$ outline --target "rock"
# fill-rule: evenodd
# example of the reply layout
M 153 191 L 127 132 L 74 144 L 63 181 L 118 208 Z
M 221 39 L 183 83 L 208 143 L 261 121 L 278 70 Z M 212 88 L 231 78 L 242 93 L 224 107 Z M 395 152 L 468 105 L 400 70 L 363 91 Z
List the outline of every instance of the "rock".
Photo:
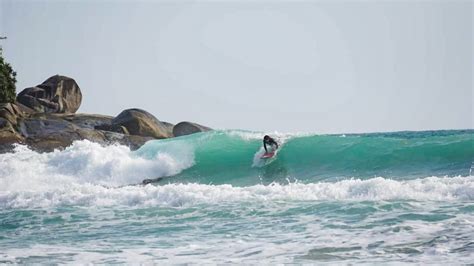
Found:
M 86 128 L 81 128 L 66 120 L 61 117 L 46 114 L 42 115 L 38 115 L 20 120 L 20 133 L 24 136 L 26 144 L 35 150 L 46 152 L 52 151 L 55 149 L 61 149 L 71 145 L 73 141 L 87 139 L 94 142 L 105 143 L 107 138 L 99 131 Z
M 18 125 L 17 124 L 17 120 L 18 118 L 23 116 L 23 112 L 20 110 L 18 106 L 12 103 L 0 103 L 0 118 L 3 118 L 9 122 L 14 126 Z
M 174 124 L 167 122 L 161 121 L 161 122 L 166 129 L 167 133 L 170 136 L 168 137 L 172 137 L 174 136 L 173 134 L 173 130 Z
M 18 108 L 23 114 L 31 114 L 36 113 L 36 111 L 18 102 L 15 102 L 15 104 Z
M 118 143 L 118 144 L 125 145 L 133 149 L 137 149 L 143 145 L 147 141 L 154 139 L 153 137 L 129 135 L 127 129 L 123 126 L 119 126 L 119 130 L 113 128 L 111 124 L 112 117 L 108 116 L 87 114 L 69 114 L 37 113 L 30 115 L 21 117 L 17 119 L 18 123 L 15 128 L 6 118 L 0 118 L 0 153 L 11 151 L 14 143 L 20 143 L 28 145 L 31 149 L 41 152 L 50 152 L 56 149 L 63 149 L 70 145 L 77 140 L 87 140 L 107 145 Z M 114 130 L 120 132 L 104 131 L 105 128 Z
M 0 103 L 0 152 L 5 152 L 13 150 L 13 144 L 18 143 L 24 143 L 24 138 L 17 132 L 16 128 L 18 124 L 18 120 L 23 117 L 23 112 L 19 109 L 17 105 L 10 103 Z
M 101 125 L 95 126 L 95 129 L 105 131 L 119 133 L 123 134 L 128 135 L 130 134 L 127 129 L 123 126 L 119 125 L 114 125 L 105 124 Z
M 187 135 L 199 132 L 203 132 L 212 130 L 211 128 L 207 127 L 194 123 L 184 121 L 186 122 L 181 122 L 177 124 L 173 127 L 173 135 L 176 137 Z
M 0 117 L 0 129 L 11 127 L 11 123 L 7 120 L 4 118 Z
M 0 103 L 0 152 L 4 152 L 6 147 L 14 147 L 10 144 L 18 143 L 27 144 L 30 148 L 42 152 L 47 152 L 67 147 L 77 140 L 88 140 L 103 144 L 112 144 L 117 143 L 128 146 L 133 149 L 137 149 L 150 140 L 172 137 L 175 126 L 170 123 L 160 121 L 150 113 L 140 109 L 129 109 L 122 112 L 116 117 L 92 114 L 74 114 L 79 109 L 82 99 L 82 92 L 73 78 L 57 75 L 49 78 L 41 84 L 24 90 L 18 94 L 16 103 Z M 194 127 L 198 127 L 199 131 L 210 130 L 205 127 L 191 123 Z M 195 132 L 196 128 L 191 130 Z
M 123 111 L 116 117 L 92 114 L 74 114 L 79 109 L 82 99 L 82 93 L 77 83 L 72 78 L 58 75 L 49 78 L 41 84 L 24 90 L 18 94 L 16 103 L 0 103 L 0 153 L 9 150 L 5 147 L 13 147 L 15 143 L 25 144 L 36 151 L 47 152 L 67 147 L 77 140 L 87 140 L 103 144 L 112 144 L 117 143 L 128 146 L 132 149 L 137 149 L 149 140 L 173 137 L 211 130 L 210 128 L 192 122 L 182 122 L 176 125 L 166 122 L 161 122 L 154 116 L 146 111 L 139 109 L 128 109 Z
M 13 149 L 13 144 L 16 143 L 22 143 L 24 140 L 22 136 L 17 132 L 16 131 L 13 126 L 9 121 L 4 118 L 0 118 L 0 152 L 5 152 L 9 151 Z
M 35 87 L 27 88 L 18 94 L 17 99 L 18 102 L 38 112 L 53 113 L 74 113 L 79 109 L 82 99 L 82 94 L 80 89 L 74 79 L 64 76 L 56 75 L 49 78 L 41 84 Z
M 74 124 L 79 127 L 83 128 L 94 129 L 98 126 L 105 125 L 111 125 L 113 118 L 112 116 L 93 114 L 55 114 L 55 116 L 61 117 L 66 120 Z
M 135 135 L 148 137 L 152 137 L 157 139 L 161 139 L 171 137 L 165 126 L 155 117 L 151 114 L 143 110 L 139 109 L 128 109 L 123 111 L 116 117 L 112 121 L 112 126 L 123 126 L 126 128 L 130 135 Z
M 74 118 L 75 115 L 41 114 L 36 114 L 20 120 L 20 131 L 24 138 L 24 143 L 34 150 L 42 152 L 50 152 L 56 149 L 63 149 L 70 145 L 77 140 L 86 140 L 107 145 L 118 143 L 119 144 L 128 146 L 132 149 L 138 149 L 146 142 L 155 138 L 150 137 L 134 136 L 100 130 L 92 128 L 91 124 L 101 121 L 104 118 L 106 122 L 110 117 L 97 115 L 87 115 L 81 114 Z M 88 117 L 90 121 L 86 122 Z

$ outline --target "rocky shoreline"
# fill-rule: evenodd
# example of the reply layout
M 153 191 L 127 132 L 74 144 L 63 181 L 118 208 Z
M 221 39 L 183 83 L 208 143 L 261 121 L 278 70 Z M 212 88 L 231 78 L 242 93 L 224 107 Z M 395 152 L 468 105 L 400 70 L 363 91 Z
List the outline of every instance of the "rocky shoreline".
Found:
M 56 149 L 63 149 L 77 140 L 88 140 L 106 145 L 117 143 L 128 146 L 132 149 L 137 149 L 147 141 L 154 139 L 162 139 L 175 137 L 211 130 L 211 128 L 187 121 L 181 122 L 175 125 L 159 120 L 147 111 L 137 108 L 124 110 L 115 117 L 97 114 L 76 113 L 80 106 L 82 99 L 82 92 L 75 80 L 65 76 L 56 75 L 49 78 L 40 85 L 25 89 L 18 94 L 15 103 L 0 103 L 0 152 L 10 152 L 16 143 L 23 144 L 36 151 L 43 152 L 50 152 Z

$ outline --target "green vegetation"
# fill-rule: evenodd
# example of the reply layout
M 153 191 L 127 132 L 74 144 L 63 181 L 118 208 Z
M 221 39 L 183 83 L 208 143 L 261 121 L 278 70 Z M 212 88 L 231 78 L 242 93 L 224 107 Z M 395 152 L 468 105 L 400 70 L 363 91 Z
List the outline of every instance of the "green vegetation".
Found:
M 5 102 L 14 102 L 16 97 L 16 89 L 15 85 L 16 81 L 16 72 L 12 68 L 9 63 L 5 62 L 2 53 L 2 49 L 0 46 L 0 103 Z

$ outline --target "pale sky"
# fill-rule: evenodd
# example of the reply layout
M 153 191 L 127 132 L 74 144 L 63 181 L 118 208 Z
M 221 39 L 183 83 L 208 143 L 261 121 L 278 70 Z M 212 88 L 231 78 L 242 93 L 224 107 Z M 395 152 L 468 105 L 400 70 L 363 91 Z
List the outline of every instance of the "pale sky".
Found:
M 78 82 L 83 94 L 83 100 L 79 112 L 115 115 L 128 108 L 142 108 L 154 114 L 158 119 L 171 122 L 192 121 L 215 128 L 292 132 L 308 132 L 325 133 L 474 128 L 473 91 L 473 1 L 185 1 L 40 1 L 0 0 L 0 35 L 9 37 L 1 43 L 6 58 L 18 73 L 17 92 L 40 83 L 54 74 L 70 76 Z

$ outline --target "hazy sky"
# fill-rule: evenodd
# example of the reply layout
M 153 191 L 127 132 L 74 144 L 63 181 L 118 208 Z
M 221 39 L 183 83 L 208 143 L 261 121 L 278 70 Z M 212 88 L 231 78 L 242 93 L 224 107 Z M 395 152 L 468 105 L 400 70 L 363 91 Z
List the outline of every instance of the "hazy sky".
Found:
M 17 91 L 40 83 L 50 76 L 60 74 L 75 78 L 84 93 L 80 112 L 116 115 L 123 109 L 137 107 L 153 113 L 158 119 L 175 123 L 185 120 L 198 122 L 212 127 L 288 132 L 302 131 L 323 133 L 466 128 L 474 128 L 473 93 L 473 1 L 178 1 L 36 1 L 0 0 L 0 34 L 8 36 L 8 40 L 2 42 L 4 55 L 18 73 Z

